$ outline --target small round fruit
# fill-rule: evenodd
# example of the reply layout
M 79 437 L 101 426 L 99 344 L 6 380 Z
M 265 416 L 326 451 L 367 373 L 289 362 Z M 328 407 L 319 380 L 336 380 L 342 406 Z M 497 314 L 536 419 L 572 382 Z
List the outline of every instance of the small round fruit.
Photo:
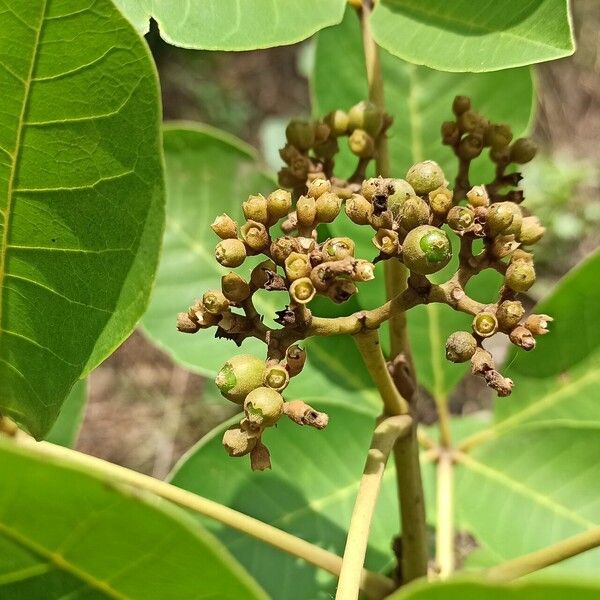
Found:
M 265 365 L 264 361 L 251 355 L 239 355 L 233 357 L 226 362 L 217 375 L 215 383 L 223 396 L 229 400 L 238 404 L 242 404 L 246 396 L 253 390 L 263 385 L 263 379 L 265 371 Z
M 534 267 L 532 263 L 524 261 L 518 261 L 516 262 L 511 262 L 507 268 L 505 275 L 505 282 L 507 286 L 516 292 L 527 292 L 535 282 L 536 276 Z
M 510 330 L 517 326 L 523 317 L 525 312 L 524 308 L 521 302 L 517 301 L 505 300 L 498 307 L 496 315 L 498 320 L 499 326 L 504 330 Z
M 491 312 L 483 311 L 474 316 L 472 327 L 475 333 L 481 337 L 488 337 L 494 334 L 498 329 L 498 321 L 495 315 Z
M 471 99 L 467 96 L 463 96 L 459 95 L 454 98 L 452 106 L 452 109 L 455 115 L 459 116 L 471 108 Z
M 465 362 L 471 359 L 475 352 L 477 347 L 477 342 L 471 333 L 463 331 L 458 331 L 449 336 L 446 343 L 446 358 L 453 363 L 460 363 Z
M 348 113 L 348 129 L 352 131 L 359 129 L 366 131 L 369 135 L 374 137 L 378 135 L 383 124 L 383 112 L 379 110 L 375 104 L 369 101 L 362 101 L 352 107 Z
M 448 226 L 454 231 L 459 232 L 463 232 L 469 229 L 472 225 L 474 221 L 474 212 L 470 207 L 464 206 L 454 206 L 448 211 L 447 220 Z
M 249 422 L 260 427 L 268 427 L 273 425 L 278 421 L 282 414 L 284 401 L 280 393 L 273 389 L 268 387 L 258 387 L 248 394 L 244 402 L 244 409 Z
M 290 122 L 286 128 L 286 137 L 289 143 L 301 150 L 307 150 L 311 148 L 315 141 L 315 129 L 312 123 L 295 119 Z
M 352 153 L 361 158 L 370 158 L 374 155 L 375 149 L 375 143 L 373 137 L 363 129 L 355 129 L 348 139 L 348 144 Z
M 245 245 L 241 240 L 235 239 L 225 239 L 218 243 L 215 249 L 215 259 L 223 266 L 233 268 L 240 266 L 246 258 L 247 254 Z
M 433 161 L 429 160 L 413 165 L 408 171 L 405 179 L 412 187 L 417 194 L 426 194 L 445 184 L 445 176 L 443 171 L 439 165 Z
M 445 232 L 438 228 L 428 225 L 423 225 L 411 230 L 406 236 L 403 247 L 403 260 L 408 269 L 414 272 L 424 275 L 430 274 L 438 271 L 448 264 L 452 255 L 452 251 L 451 244 Z
M 226 430 L 222 439 L 222 444 L 230 456 L 235 457 L 241 457 L 251 452 L 258 442 L 258 437 L 250 434 L 250 433 L 239 425 L 235 425 Z
M 279 189 L 271 193 L 267 198 L 267 211 L 270 220 L 276 221 L 286 216 L 290 212 L 292 205 L 292 199 L 290 191 Z
M 345 111 L 337 109 L 325 116 L 324 121 L 329 126 L 331 131 L 334 136 L 338 137 L 343 135 L 347 132 L 349 123 L 349 119 L 348 115 Z
M 532 160 L 535 156 L 537 151 L 537 147 L 533 141 L 528 138 L 519 138 L 510 146 L 510 160 L 515 163 L 524 164 Z

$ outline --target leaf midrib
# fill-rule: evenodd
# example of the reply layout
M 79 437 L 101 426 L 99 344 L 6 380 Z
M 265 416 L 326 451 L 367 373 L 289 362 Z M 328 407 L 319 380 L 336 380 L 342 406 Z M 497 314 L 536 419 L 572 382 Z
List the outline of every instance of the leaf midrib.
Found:
M 29 105 L 31 87 L 39 53 L 40 41 L 46 17 L 49 0 L 44 1 L 38 28 L 36 30 L 35 40 L 28 75 L 24 82 L 25 87 L 22 106 L 17 125 L 17 133 L 10 174 L 7 190 L 7 200 L 4 212 L 4 228 L 0 242 L 0 339 L 3 331 L 4 295 L 4 284 L 6 269 L 6 257 L 8 249 L 8 238 L 10 226 L 10 219 L 13 206 L 14 186 L 21 150 L 26 115 Z

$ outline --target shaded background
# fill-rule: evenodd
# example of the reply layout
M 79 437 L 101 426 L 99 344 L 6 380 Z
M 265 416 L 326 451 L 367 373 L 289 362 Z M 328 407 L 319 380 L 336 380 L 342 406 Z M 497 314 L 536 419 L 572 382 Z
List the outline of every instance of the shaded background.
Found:
M 534 288 L 535 300 L 544 294 L 559 277 L 599 245 L 600 239 L 600 38 L 600 6 L 597 0 L 574 0 L 572 8 L 578 49 L 573 57 L 535 66 L 538 86 L 538 106 L 533 136 L 541 148 L 537 159 L 524 171 L 528 206 L 533 208 L 550 232 L 535 252 L 539 281 Z M 138 331 L 90 376 L 88 406 L 77 446 L 80 450 L 158 477 L 165 477 L 176 460 L 205 433 L 237 410 L 217 394 L 213 383 L 176 366 Z M 181 119 L 205 122 L 235 134 L 263 151 L 265 157 L 274 154 L 271 140 L 281 133 L 282 125 L 288 118 L 310 114 L 309 87 L 304 73 L 311 54 L 311 42 L 259 51 L 234 53 L 189 51 L 164 45 L 153 28 L 147 37 L 157 64 L 161 81 L 165 120 Z M 490 404 L 490 393 L 479 380 L 465 379 L 450 402 L 454 413 L 469 412 Z M 420 413 L 426 422 L 436 416 L 424 394 Z M 174 318 L 180 307 L 173 305 Z

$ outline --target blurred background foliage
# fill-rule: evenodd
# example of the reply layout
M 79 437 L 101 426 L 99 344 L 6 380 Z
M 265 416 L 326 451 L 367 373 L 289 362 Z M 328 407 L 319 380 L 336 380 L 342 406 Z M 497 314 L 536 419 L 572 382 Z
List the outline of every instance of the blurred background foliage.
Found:
M 597 0 L 575 0 L 572 5 L 578 52 L 568 58 L 535 66 L 537 105 L 533 134 L 541 149 L 539 156 L 524 169 L 527 205 L 539 216 L 549 232 L 535 252 L 539 275 L 532 302 L 542 297 L 567 270 L 600 245 L 600 152 L 597 139 L 600 135 L 600 13 Z M 92 374 L 88 385 L 89 399 L 77 445 L 79 450 L 163 478 L 181 454 L 210 429 L 231 415 L 235 407 L 220 399 L 213 384 L 175 365 L 137 331 L 123 346 Z M 183 50 L 163 43 L 154 25 L 147 35 L 160 75 L 165 120 L 199 121 L 226 130 L 260 149 L 266 165 L 275 170 L 279 162 L 277 148 L 282 145 L 284 124 L 291 117 L 308 117 L 311 111 L 308 78 L 314 54 L 314 42 L 259 51 L 233 53 Z M 453 412 L 466 413 L 490 404 L 489 396 L 479 383 L 467 378 L 458 388 L 451 402 Z M 435 416 L 425 400 L 422 413 L 426 422 Z M 447 115 L 439 115 L 440 124 Z M 173 308 L 174 317 L 180 306 Z

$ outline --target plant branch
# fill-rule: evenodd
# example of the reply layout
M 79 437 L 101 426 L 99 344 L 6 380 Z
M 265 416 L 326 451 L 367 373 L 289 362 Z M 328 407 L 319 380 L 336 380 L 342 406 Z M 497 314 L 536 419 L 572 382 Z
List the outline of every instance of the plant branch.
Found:
M 288 553 L 298 557 L 338 577 L 342 567 L 341 557 L 256 519 L 215 502 L 151 477 L 82 453 L 46 442 L 37 442 L 23 433 L 16 438 L 18 444 L 26 447 L 41 458 L 62 461 L 83 469 L 87 472 L 111 482 L 125 484 L 139 490 L 144 490 L 192 511 L 217 521 Z M 362 569 L 359 585 L 367 597 L 373 600 L 379 600 L 392 592 L 395 586 L 388 577 Z
M 412 419 L 408 414 L 384 418 L 375 428 L 356 499 L 350 524 L 346 543 L 336 596 L 336 600 L 356 600 L 359 594 L 360 584 L 360 574 L 365 558 L 371 524 L 386 464 L 393 446 L 399 437 L 406 434 L 410 430 L 412 423 Z
M 440 571 L 440 577 L 444 579 L 451 575 L 454 569 L 454 501 L 453 478 L 453 460 L 450 451 L 445 450 L 440 453 L 437 465 L 437 518 L 436 541 L 436 561 Z
M 485 575 L 490 579 L 497 581 L 510 581 L 563 561 L 582 553 L 600 546 L 600 525 L 589 530 L 542 549 L 505 562 L 485 571 Z

